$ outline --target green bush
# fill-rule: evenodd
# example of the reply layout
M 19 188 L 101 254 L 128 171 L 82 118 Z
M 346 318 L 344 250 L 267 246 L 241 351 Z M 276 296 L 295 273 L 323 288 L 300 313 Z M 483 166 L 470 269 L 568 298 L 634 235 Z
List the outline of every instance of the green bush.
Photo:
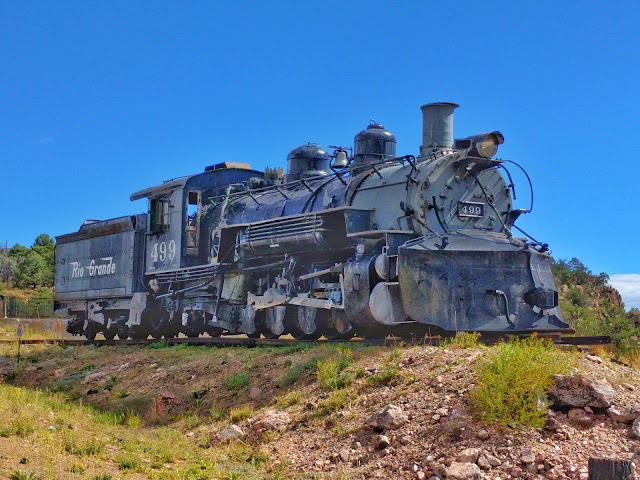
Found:
M 540 427 L 544 426 L 544 417 L 548 402 L 544 391 L 553 384 L 552 375 L 568 372 L 574 363 L 572 355 L 554 348 L 552 342 L 539 339 L 534 335 L 528 339 L 511 341 L 494 347 L 487 360 L 479 366 L 475 386 L 470 393 L 470 399 L 475 415 L 486 422 L 497 423 L 504 425 L 512 424 L 525 426 Z

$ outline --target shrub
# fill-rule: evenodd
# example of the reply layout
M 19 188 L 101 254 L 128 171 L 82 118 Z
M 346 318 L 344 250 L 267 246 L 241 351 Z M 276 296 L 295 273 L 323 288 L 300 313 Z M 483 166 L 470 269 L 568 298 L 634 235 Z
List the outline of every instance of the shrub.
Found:
M 544 423 L 544 415 L 548 402 L 544 391 L 553 384 L 552 375 L 564 373 L 570 369 L 574 361 L 571 355 L 555 349 L 552 342 L 539 339 L 535 335 L 525 340 L 516 340 L 496 346 L 486 361 L 478 367 L 476 385 L 470 392 L 470 399 L 475 415 L 486 422 L 496 422 L 503 425 L 513 424 L 525 426 L 542 427 Z
M 248 387 L 250 379 L 250 374 L 247 372 L 240 372 L 226 377 L 224 380 L 224 384 L 227 390 L 234 391 L 240 390 Z
M 317 376 L 319 384 L 324 388 L 332 390 L 336 390 L 345 387 L 353 380 L 353 376 L 347 369 L 353 360 L 353 353 L 349 348 L 337 348 L 337 356 L 326 359 L 317 363 Z
M 27 471 L 17 470 L 16 469 L 9 477 L 10 480 L 40 480 L 40 477 L 35 474 L 35 473 Z
M 455 337 L 448 339 L 443 342 L 443 346 L 453 349 L 460 349 L 477 348 L 480 344 L 479 339 L 481 334 L 477 332 L 456 332 Z

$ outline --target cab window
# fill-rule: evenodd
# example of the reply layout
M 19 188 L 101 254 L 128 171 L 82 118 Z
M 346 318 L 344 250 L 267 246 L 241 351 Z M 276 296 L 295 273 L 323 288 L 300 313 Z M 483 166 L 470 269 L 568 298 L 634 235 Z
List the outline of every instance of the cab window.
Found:
M 150 200 L 150 228 L 152 233 L 159 233 L 168 231 L 170 226 L 169 219 L 169 198 L 157 198 Z
M 198 254 L 198 249 L 200 226 L 201 199 L 200 192 L 196 191 L 190 191 L 188 194 L 186 222 L 185 231 L 187 254 Z

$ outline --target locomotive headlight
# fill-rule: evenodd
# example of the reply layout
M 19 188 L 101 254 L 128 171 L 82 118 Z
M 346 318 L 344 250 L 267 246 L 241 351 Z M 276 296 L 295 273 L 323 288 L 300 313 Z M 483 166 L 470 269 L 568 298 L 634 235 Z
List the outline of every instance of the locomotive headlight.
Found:
M 495 132 L 484 133 L 455 141 L 454 148 L 461 150 L 468 150 L 469 155 L 473 156 L 477 156 L 485 158 L 490 158 L 496 154 L 498 150 L 498 146 L 504 143 L 504 137 L 499 131 L 493 131 Z
M 496 154 L 498 150 L 498 145 L 504 144 L 504 138 L 501 133 L 496 131 L 486 134 L 481 134 L 475 144 L 475 149 L 479 155 L 486 158 L 490 158 Z

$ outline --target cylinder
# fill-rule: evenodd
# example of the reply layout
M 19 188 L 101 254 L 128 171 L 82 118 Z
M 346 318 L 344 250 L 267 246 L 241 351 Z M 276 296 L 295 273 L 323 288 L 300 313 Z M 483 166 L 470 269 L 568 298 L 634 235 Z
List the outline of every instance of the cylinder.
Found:
M 422 145 L 420 151 L 421 155 L 427 155 L 432 152 L 453 146 L 453 112 L 459 105 L 454 103 L 443 102 L 424 104 L 421 108 L 423 116 L 423 136 Z

